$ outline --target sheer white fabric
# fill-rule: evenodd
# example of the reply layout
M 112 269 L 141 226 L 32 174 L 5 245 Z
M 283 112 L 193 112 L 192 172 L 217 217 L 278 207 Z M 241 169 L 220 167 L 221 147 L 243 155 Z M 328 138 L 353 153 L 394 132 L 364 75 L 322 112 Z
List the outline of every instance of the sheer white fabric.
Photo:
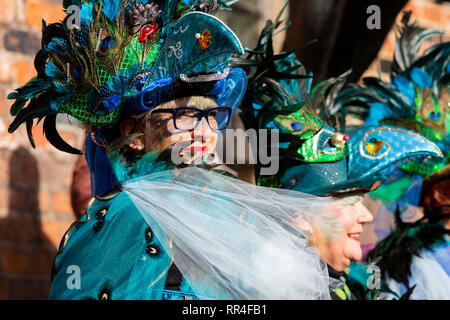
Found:
M 308 245 L 307 233 L 293 225 L 294 220 L 301 224 L 314 225 L 331 236 L 340 228 L 335 213 L 326 212 L 332 202 L 332 198 L 324 198 L 293 191 L 260 187 L 204 169 L 191 167 L 187 168 L 158 172 L 129 181 L 123 185 L 123 189 L 131 199 L 143 217 L 149 225 L 156 223 L 161 230 L 161 234 L 156 234 L 166 252 L 173 252 L 173 261 L 195 292 L 200 298 L 225 299 L 330 299 L 329 289 L 337 285 L 336 281 L 329 278 L 325 262 L 319 258 L 316 247 Z
M 413 300 L 450 300 L 450 277 L 431 253 L 427 250 L 422 250 L 419 256 L 413 256 L 411 267 L 411 275 L 409 279 L 409 285 L 411 286 L 416 285 L 410 299 Z M 388 279 L 387 283 L 390 289 L 400 296 L 406 292 L 406 288 L 403 284 L 399 283 L 392 279 Z

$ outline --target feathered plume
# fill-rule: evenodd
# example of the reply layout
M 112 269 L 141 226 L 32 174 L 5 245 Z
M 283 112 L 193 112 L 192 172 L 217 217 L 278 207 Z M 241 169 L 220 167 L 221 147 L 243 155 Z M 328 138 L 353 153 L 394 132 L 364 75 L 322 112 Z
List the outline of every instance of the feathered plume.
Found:
M 408 278 L 412 275 L 410 268 L 413 256 L 420 256 L 421 249 L 430 250 L 436 245 L 440 243 L 445 243 L 445 237 L 450 234 L 450 230 L 447 230 L 443 221 L 444 215 L 437 219 L 434 216 L 432 220 L 427 215 L 423 218 L 413 223 L 406 223 L 401 220 L 401 211 L 397 208 L 395 215 L 396 228 L 390 235 L 377 244 L 375 248 L 369 252 L 366 259 L 370 261 L 377 260 L 377 264 L 380 268 L 383 275 L 387 275 L 396 281 L 402 283 L 409 288 Z
M 419 57 L 419 51 L 424 42 L 434 36 L 442 34 L 441 30 L 428 29 L 424 30 L 409 21 L 411 12 L 405 12 L 396 37 L 394 59 L 390 74 L 391 82 L 387 83 L 378 78 L 370 77 L 363 79 L 363 85 L 352 85 L 337 96 L 335 105 L 330 111 L 332 115 L 341 112 L 345 114 L 353 114 L 362 119 L 366 119 L 372 124 L 392 124 L 388 121 L 402 119 L 402 123 L 409 119 L 408 128 L 417 131 L 433 141 L 441 140 L 445 135 L 445 128 L 444 121 L 447 110 L 448 96 L 449 72 L 448 67 L 450 60 L 450 42 L 441 43 L 431 46 Z

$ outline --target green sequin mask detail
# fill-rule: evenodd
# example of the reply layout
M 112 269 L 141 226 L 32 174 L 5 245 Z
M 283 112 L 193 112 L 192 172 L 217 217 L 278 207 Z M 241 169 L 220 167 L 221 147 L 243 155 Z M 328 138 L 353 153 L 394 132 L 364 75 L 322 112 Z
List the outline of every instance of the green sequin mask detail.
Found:
M 291 133 L 294 139 L 297 138 L 301 145 L 292 156 L 297 159 L 308 162 L 328 162 L 342 160 L 348 153 L 348 147 L 345 142 L 333 144 L 336 131 L 332 128 L 326 125 L 324 122 L 308 113 L 303 108 L 288 115 L 279 115 L 274 118 L 274 122 L 281 128 L 282 132 Z

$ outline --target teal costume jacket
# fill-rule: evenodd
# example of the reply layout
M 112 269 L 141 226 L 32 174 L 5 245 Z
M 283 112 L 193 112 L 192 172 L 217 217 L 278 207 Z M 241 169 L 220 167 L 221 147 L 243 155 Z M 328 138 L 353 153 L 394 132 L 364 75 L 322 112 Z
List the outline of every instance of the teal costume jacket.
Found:
M 167 299 L 172 300 L 197 299 L 187 283 L 181 276 L 173 264 L 171 252 L 165 252 L 153 232 L 158 228 L 156 224 L 149 226 L 125 193 L 121 192 L 106 197 L 102 200 L 96 199 L 81 218 L 71 226 L 61 241 L 60 249 L 54 262 L 52 283 L 49 299 Z M 174 281 L 170 279 L 170 274 L 175 275 L 175 290 L 174 285 L 170 286 Z

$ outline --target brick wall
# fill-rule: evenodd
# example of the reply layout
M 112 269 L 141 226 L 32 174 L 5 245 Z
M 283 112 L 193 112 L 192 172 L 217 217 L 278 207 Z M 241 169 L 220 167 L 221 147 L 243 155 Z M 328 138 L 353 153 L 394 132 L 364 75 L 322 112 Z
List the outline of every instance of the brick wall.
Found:
M 58 151 L 47 143 L 43 135 L 41 125 L 33 130 L 37 149 L 30 148 L 25 128 L 21 128 L 12 135 L 7 134 L 7 128 L 12 119 L 8 112 L 12 101 L 5 99 L 9 92 L 22 85 L 36 75 L 33 63 L 35 53 L 40 49 L 42 17 L 49 23 L 58 21 L 64 17 L 60 0 L 0 0 L 0 299 L 47 299 L 50 282 L 51 264 L 61 237 L 74 218 L 70 204 L 69 191 L 75 157 Z M 63 137 L 71 144 L 80 149 L 82 142 L 81 128 L 69 124 L 64 115 L 58 119 L 58 129 Z

